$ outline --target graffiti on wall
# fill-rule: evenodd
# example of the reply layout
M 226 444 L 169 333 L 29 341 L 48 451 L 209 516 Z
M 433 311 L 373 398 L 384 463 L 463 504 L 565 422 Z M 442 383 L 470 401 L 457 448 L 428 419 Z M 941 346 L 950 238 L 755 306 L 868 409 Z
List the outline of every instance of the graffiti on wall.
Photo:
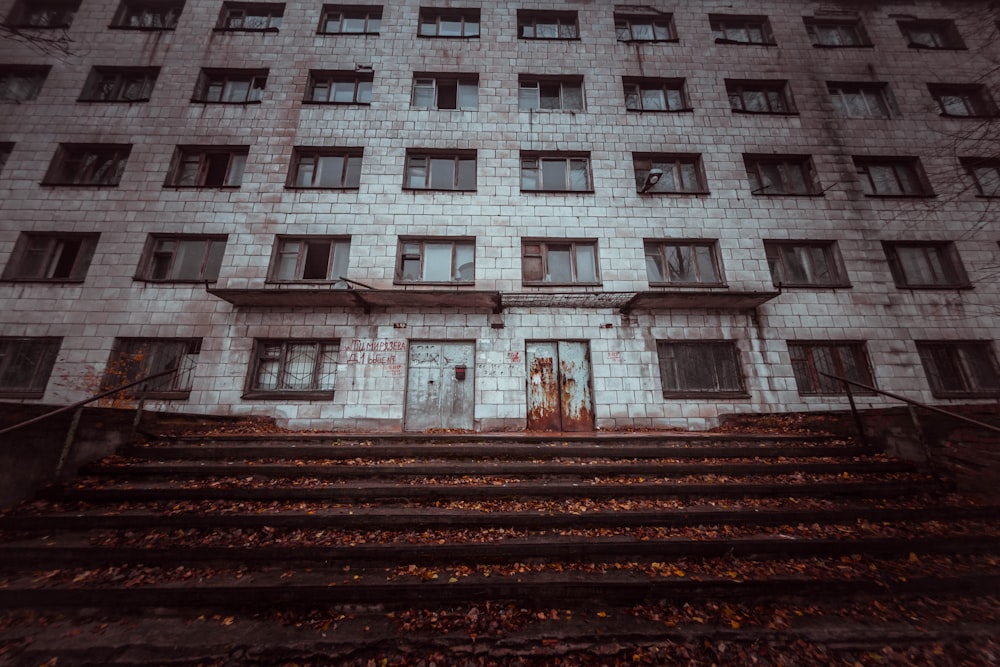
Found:
M 406 358 L 407 341 L 395 339 L 351 339 L 345 347 L 345 364 L 381 368 L 385 374 L 397 377 L 403 377 Z

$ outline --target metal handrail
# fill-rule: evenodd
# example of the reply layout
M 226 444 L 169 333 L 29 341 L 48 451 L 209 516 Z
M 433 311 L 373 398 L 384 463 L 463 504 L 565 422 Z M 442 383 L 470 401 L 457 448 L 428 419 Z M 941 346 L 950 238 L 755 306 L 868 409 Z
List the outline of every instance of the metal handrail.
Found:
M 0 430 L 0 435 L 3 435 L 26 426 L 43 421 L 58 414 L 80 408 L 88 404 L 137 385 L 147 382 L 150 380 L 176 373 L 180 370 L 180 366 L 172 369 L 143 377 L 138 380 L 105 391 L 83 400 L 56 409 L 39 416 L 26 420 Z

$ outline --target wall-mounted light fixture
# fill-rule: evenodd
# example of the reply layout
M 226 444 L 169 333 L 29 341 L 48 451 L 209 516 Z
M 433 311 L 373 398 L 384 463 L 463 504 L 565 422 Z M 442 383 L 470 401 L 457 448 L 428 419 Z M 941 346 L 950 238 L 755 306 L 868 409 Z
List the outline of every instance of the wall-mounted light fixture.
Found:
M 647 174 L 643 185 L 639 192 L 644 193 L 646 192 L 656 185 L 661 179 L 664 173 L 662 170 L 654 168 L 650 170 Z

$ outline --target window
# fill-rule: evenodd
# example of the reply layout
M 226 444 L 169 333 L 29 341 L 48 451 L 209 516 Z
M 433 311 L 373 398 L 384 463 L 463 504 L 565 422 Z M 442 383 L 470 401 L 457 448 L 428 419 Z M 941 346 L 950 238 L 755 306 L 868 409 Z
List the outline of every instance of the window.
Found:
M 18 238 L 10 260 L 3 274 L 3 279 L 11 281 L 54 282 L 80 282 L 84 280 L 99 239 L 99 234 L 59 233 L 22 233 Z
M 36 99 L 47 76 L 49 67 L 17 66 L 2 66 L 0 70 L 0 100 L 18 102 L 30 101 Z
M 381 26 L 382 12 L 382 6 L 325 5 L 324 6 L 319 28 L 319 34 L 378 34 Z
M 674 240 L 664 241 L 648 240 L 644 242 L 647 278 L 650 285 L 700 285 L 722 285 L 723 281 L 716 251 L 716 242 L 708 240 Z
M 217 29 L 224 31 L 277 31 L 281 25 L 285 4 L 230 2 L 224 2 L 222 8 Z
M 657 341 L 659 367 L 664 397 L 676 396 L 726 395 L 735 397 L 745 395 L 744 383 L 740 367 L 739 354 L 735 343 L 731 341 L 718 341 L 687 343 L 677 343 L 666 341 Z
M 681 79 L 639 79 L 625 77 L 623 83 L 626 109 L 633 111 L 690 111 L 691 107 L 685 92 L 685 81 Z
M 276 282 L 311 282 L 334 283 L 334 287 L 343 288 L 348 286 L 340 279 L 346 276 L 349 261 L 350 245 L 350 238 L 309 236 L 310 237 L 278 237 L 269 280 Z
M 617 40 L 625 42 L 636 41 L 678 41 L 673 21 L 672 15 L 668 14 L 648 15 L 634 15 L 615 13 L 614 17 Z
M 340 149 L 296 148 L 293 157 L 293 168 L 288 187 L 301 188 L 358 188 L 360 184 L 360 174 L 362 162 L 362 149 Z
M 445 239 L 441 238 L 423 239 L 413 239 L 401 238 L 399 244 L 396 271 L 396 281 L 402 283 L 456 283 L 473 284 L 475 279 L 475 245 L 473 239 Z
M 311 103 L 334 104 L 369 104 L 371 99 L 373 76 L 372 72 L 362 73 L 333 71 L 311 70 L 310 75 L 306 102 Z
M 126 396 L 135 397 L 145 387 L 144 397 L 156 399 L 186 399 L 190 393 L 194 371 L 201 348 L 201 339 L 185 338 L 164 339 L 146 338 L 122 338 L 116 339 L 102 383 L 102 390 L 109 390 L 160 373 L 177 368 L 176 373 L 153 379 L 141 385 L 125 390 Z
M 817 185 L 811 160 L 808 156 L 766 156 L 744 155 L 745 164 L 753 195 L 765 196 L 812 195 L 822 194 Z
M 747 113 L 778 114 L 796 112 L 791 100 L 786 81 L 776 80 L 746 80 L 740 81 L 726 79 L 726 87 L 732 111 Z
M 94 67 L 91 72 L 85 85 L 80 101 L 97 102 L 135 102 L 148 101 L 150 97 L 159 73 L 159 68 L 154 67 L 148 68 Z
M 47 185 L 63 185 L 108 187 L 118 186 L 132 147 L 125 144 L 106 144 L 102 145 L 80 144 L 60 144 L 43 182 Z
M 896 286 L 902 288 L 966 288 L 971 286 L 963 268 L 955 246 L 950 242 L 883 242 L 883 248 L 886 254 Z
M 997 109 L 985 86 L 976 84 L 966 85 L 929 84 L 928 89 L 940 108 L 942 116 L 971 117 L 990 117 L 997 115 Z
M 517 14 L 518 32 L 519 37 L 523 39 L 579 39 L 579 32 L 576 12 L 565 12 L 551 11 L 541 12 L 518 10 Z
M 1000 160 L 985 158 L 962 158 L 961 162 L 963 166 L 974 180 L 979 196 L 988 197 L 1000 197 Z
M 519 79 L 518 106 L 521 111 L 530 110 L 547 110 L 584 111 L 583 77 L 561 77 L 557 78 L 537 77 L 521 75 Z
M 281 340 L 257 340 L 255 346 L 254 358 L 247 396 L 259 398 L 292 394 L 299 398 L 311 393 L 317 398 L 331 397 L 334 389 L 339 346 L 339 341 Z
M 248 147 L 213 147 L 181 146 L 176 151 L 172 168 L 165 185 L 176 187 L 240 187 L 248 153 Z
M 571 285 L 576 284 L 599 284 L 596 240 L 560 240 L 556 241 L 526 240 L 522 243 L 522 279 L 525 284 Z
M 815 47 L 841 48 L 850 47 L 859 47 L 872 46 L 860 20 L 849 20 L 804 18 L 805 27 L 811 43 Z
M 111 27 L 115 28 L 145 30 L 172 30 L 176 28 L 178 20 L 184 6 L 184 0 L 122 0 Z
M 834 241 L 764 241 L 765 251 L 773 283 L 777 287 L 849 287 Z
M 0 397 L 9 398 L 42 398 L 61 344 L 61 339 L 47 337 L 35 338 L 1 337 L 0 342 Z
M 14 144 L 10 143 L 0 143 L 0 172 L 2 172 L 5 165 L 12 151 Z
M 80 5 L 80 0 L 19 0 L 7 21 L 9 25 L 20 28 L 68 28 L 72 22 L 74 16 Z
M 897 23 L 910 48 L 925 49 L 965 49 L 964 44 L 952 21 L 948 20 L 904 20 Z
M 476 159 L 475 152 L 464 151 L 456 153 L 426 153 L 408 150 L 406 161 L 406 170 L 404 188 L 413 189 L 474 191 L 476 187 Z
M 171 282 L 213 282 L 217 280 L 226 246 L 226 236 L 205 236 L 157 235 L 149 236 L 137 276 L 139 280 Z
M 418 74 L 414 74 L 411 102 L 411 108 L 436 109 L 449 110 L 453 109 L 466 110 L 475 110 L 478 105 L 478 75 L 471 75 L 449 76 L 429 74 Z
M 765 16 L 750 16 L 710 15 L 709 19 L 713 37 L 717 43 L 740 44 L 775 45 L 774 40 L 768 20 Z
M 634 154 L 633 159 L 637 193 L 676 193 L 683 194 L 706 193 L 707 191 L 701 166 L 700 156 L 695 154 L 664 154 L 660 155 Z
M 562 156 L 558 155 L 533 155 L 529 153 L 521 153 L 521 191 L 561 191 L 590 192 L 594 189 L 591 182 L 589 157 L 585 155 Z
M 932 191 L 927 183 L 918 159 L 914 157 L 898 157 L 870 158 L 854 157 L 854 163 L 865 194 L 871 196 L 932 196 Z
M 267 70 L 202 69 L 192 101 L 208 103 L 220 103 L 243 104 L 260 102 L 266 85 L 267 75 Z
M 462 38 L 479 37 L 480 31 L 480 11 L 476 9 L 449 9 L 421 8 L 419 18 L 419 24 L 418 35 L 426 37 L 447 37 Z
M 994 396 L 1000 394 L 1000 371 L 990 341 L 916 341 L 916 346 L 934 396 L 942 398 L 959 397 Z
M 874 385 L 863 342 L 820 341 L 796 342 L 788 341 L 788 347 L 797 388 L 799 395 L 840 395 L 848 393 L 843 383 L 821 374 L 833 375 L 870 386 Z M 874 393 L 851 384 L 851 393 L 869 394 Z
M 891 97 L 887 86 L 882 83 L 860 82 L 828 82 L 827 87 L 833 103 L 835 111 L 839 116 L 855 118 L 889 118 L 898 113 L 894 102 Z

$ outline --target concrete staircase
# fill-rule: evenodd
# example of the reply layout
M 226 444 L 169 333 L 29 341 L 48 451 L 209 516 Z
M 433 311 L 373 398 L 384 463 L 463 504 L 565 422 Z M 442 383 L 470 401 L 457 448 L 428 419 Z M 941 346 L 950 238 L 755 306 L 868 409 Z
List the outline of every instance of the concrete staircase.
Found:
M 350 437 L 318 434 L 216 435 L 160 437 L 83 469 L 80 477 L 0 516 L 0 664 L 151 664 L 191 665 L 356 664 L 671 664 L 685 660 L 719 665 L 768 664 L 989 664 L 1000 659 L 1000 512 L 989 500 L 947 492 L 945 481 L 835 437 L 725 434 L 635 434 L 563 437 L 456 435 Z

